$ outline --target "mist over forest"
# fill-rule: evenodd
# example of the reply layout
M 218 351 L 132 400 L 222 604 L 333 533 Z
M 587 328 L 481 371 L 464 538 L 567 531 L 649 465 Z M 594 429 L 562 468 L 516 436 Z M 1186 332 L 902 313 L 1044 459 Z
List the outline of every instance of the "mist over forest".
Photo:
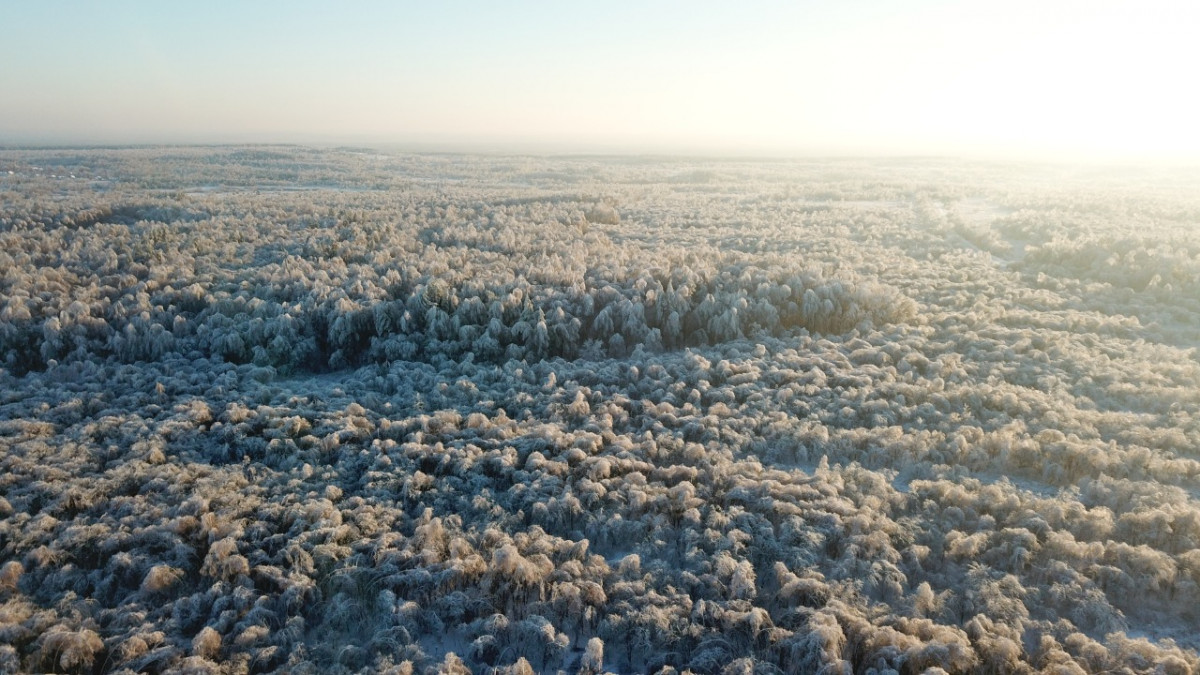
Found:
M 0 672 L 131 673 L 1056 673 L 1200 673 L 1200 170 L 1112 169 L 940 159 L 753 160 L 645 157 L 410 154 L 349 147 L 233 146 L 0 150 Z

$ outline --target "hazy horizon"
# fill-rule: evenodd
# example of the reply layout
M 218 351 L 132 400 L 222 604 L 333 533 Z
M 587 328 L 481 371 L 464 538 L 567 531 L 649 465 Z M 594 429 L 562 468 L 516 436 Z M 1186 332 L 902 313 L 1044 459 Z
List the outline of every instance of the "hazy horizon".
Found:
M 0 58 L 15 66 L 0 72 L 0 145 L 53 145 L 236 143 L 380 144 L 446 150 L 785 156 L 937 156 L 1200 163 L 1200 134 L 1195 129 L 1200 97 L 1185 85 L 1188 66 L 1200 61 L 1200 47 L 1191 37 L 1200 27 L 1200 8 L 1185 2 L 988 2 L 965 6 L 934 0 L 795 5 L 740 3 L 736 9 L 713 3 L 560 7 L 536 2 L 500 7 L 468 2 L 437 5 L 362 3 L 347 11 L 309 3 L 256 5 L 125 2 L 94 6 L 84 3 L 11 5 L 0 9 L 0 21 L 15 29 L 0 46 Z

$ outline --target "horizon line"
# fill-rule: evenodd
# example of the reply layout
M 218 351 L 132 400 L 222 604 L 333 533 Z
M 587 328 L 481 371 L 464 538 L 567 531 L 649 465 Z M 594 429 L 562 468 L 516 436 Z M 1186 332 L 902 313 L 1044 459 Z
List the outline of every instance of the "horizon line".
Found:
M 279 139 L 145 140 L 111 141 L 76 138 L 19 140 L 0 136 L 0 151 L 77 150 L 122 150 L 166 148 L 226 148 L 249 147 L 302 148 L 356 152 L 368 151 L 431 155 L 560 157 L 624 157 L 707 160 L 803 161 L 807 160 L 944 161 L 1075 166 L 1200 168 L 1200 158 L 1180 156 L 1152 156 L 1109 153 L 998 152 L 984 150 L 955 152 L 946 150 L 922 152 L 905 149 L 869 151 L 859 147 L 813 147 L 807 150 L 789 144 L 773 150 L 760 143 L 745 144 L 664 142 L 660 143 L 493 140 L 424 140 L 358 139 L 327 137 L 307 139 Z

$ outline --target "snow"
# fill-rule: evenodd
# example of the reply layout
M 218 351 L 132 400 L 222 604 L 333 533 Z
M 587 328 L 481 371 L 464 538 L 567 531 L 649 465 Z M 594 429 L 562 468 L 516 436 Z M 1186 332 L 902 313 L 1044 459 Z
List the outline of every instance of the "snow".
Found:
M 1200 175 L 1130 172 L 1101 176 L 1037 167 L 943 161 L 773 161 L 416 155 L 285 147 L 0 151 L 0 163 L 15 168 L 0 207 L 0 671 L 239 669 L 285 672 L 429 671 L 462 667 L 482 673 L 524 660 L 541 672 L 578 669 L 582 645 L 602 640 L 604 669 L 615 672 L 848 669 L 1034 670 L 1069 661 L 1086 671 L 1198 671 L 1200 585 L 1200 336 Z M 49 175 L 110 175 L 104 191 Z

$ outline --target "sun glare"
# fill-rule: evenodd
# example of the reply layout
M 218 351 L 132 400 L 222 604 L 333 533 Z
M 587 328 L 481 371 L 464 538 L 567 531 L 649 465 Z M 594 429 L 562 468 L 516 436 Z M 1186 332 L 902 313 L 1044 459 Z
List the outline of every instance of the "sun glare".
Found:
M 0 3 L 0 462 L 0 673 L 543 673 L 911 673 L 1200 674 L 1200 132 L 1200 0 L 679 0 L 580 2 L 131 0 Z
M 1184 160 L 1200 159 L 1200 93 L 1189 81 L 1200 58 L 1200 4 L 1188 2 L 951 2 L 916 0 L 806 5 L 700 5 L 687 12 L 667 4 L 552 10 L 529 6 L 423 9 L 385 4 L 357 14 L 323 9 L 280 17 L 259 6 L 229 6 L 225 20 L 168 6 L 130 4 L 106 12 L 81 4 L 68 20 L 32 5 L 6 8 L 8 24 L 28 27 L 0 45 L 0 56 L 8 63 L 24 62 L 28 52 L 43 54 L 27 67 L 0 70 L 0 141 L 102 142 L 277 141 L 375 141 L 632 151 L 729 151 L 777 154 L 930 154 Z M 102 51 L 87 48 L 90 29 L 114 36 Z M 53 37 L 57 48 L 48 54 L 42 46 Z

